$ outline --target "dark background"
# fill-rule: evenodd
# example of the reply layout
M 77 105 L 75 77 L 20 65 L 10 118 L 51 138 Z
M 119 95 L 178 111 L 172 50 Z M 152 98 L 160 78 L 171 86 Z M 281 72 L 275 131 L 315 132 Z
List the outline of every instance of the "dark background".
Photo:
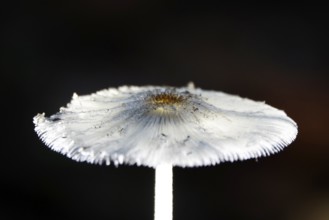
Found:
M 205 220 L 225 219 L 282 220 L 329 220 L 329 201 L 328 80 L 328 21 L 327 8 L 296 5 L 292 7 L 252 7 L 235 2 L 229 5 L 198 3 L 187 1 L 138 1 L 130 0 L 114 1 L 96 0 L 84 1 L 13 1 L 8 5 L 2 5 L 3 21 L 1 27 L 1 103 L 2 115 L 1 172 L 0 219 L 117 219 L 138 219 L 151 220 L 153 216 L 154 170 L 149 168 L 121 166 L 117 168 L 78 163 L 48 149 L 38 138 L 33 130 L 32 117 L 38 113 L 45 112 L 50 116 L 69 101 L 73 93 L 86 94 L 108 87 L 115 87 L 126 84 L 139 85 L 153 84 L 158 85 L 184 86 L 190 80 L 203 89 L 219 90 L 266 102 L 283 110 L 299 124 L 299 133 L 297 140 L 282 152 L 271 157 L 232 163 L 224 163 L 218 166 L 192 169 L 174 168 L 174 219 Z

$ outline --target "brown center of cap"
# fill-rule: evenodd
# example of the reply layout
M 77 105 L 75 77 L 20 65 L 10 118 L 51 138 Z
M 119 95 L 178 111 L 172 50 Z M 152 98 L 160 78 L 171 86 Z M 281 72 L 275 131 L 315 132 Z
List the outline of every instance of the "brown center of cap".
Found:
M 159 93 L 161 94 L 157 94 L 150 97 L 150 102 L 155 105 L 175 105 L 180 104 L 184 101 L 184 97 L 180 95 L 172 93 Z

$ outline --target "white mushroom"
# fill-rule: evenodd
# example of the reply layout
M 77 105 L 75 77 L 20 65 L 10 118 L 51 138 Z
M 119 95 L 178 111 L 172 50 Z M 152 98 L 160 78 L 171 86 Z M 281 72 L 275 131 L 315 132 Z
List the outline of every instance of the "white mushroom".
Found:
M 172 220 L 172 166 L 189 167 L 212 165 L 227 161 L 233 161 L 266 156 L 278 152 L 293 141 L 297 134 L 297 124 L 283 112 L 264 103 L 221 92 L 201 90 L 190 84 L 186 87 L 178 88 L 169 87 L 149 86 L 140 87 L 134 86 L 125 86 L 98 91 L 90 95 L 79 96 L 74 94 L 71 102 L 57 113 L 47 118 L 44 113 L 34 117 L 35 130 L 42 140 L 52 149 L 62 153 L 75 160 L 108 165 L 112 162 L 116 165 L 123 164 L 135 164 L 156 168 L 155 205 L 155 220 Z

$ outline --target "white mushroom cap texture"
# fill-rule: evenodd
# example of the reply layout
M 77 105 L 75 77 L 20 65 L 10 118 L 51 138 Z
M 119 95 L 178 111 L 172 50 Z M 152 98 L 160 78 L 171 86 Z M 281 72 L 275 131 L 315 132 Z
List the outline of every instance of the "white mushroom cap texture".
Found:
M 118 88 L 111 88 L 88 95 L 79 96 L 75 94 L 67 107 L 62 107 L 59 112 L 49 117 L 45 117 L 45 113 L 36 115 L 34 119 L 35 129 L 40 138 L 52 149 L 62 153 L 75 160 L 101 164 L 134 164 L 153 167 L 163 164 L 185 167 L 212 165 L 227 161 L 233 161 L 266 156 L 278 152 L 293 141 L 297 134 L 297 124 L 283 112 L 264 103 L 221 92 L 204 90 L 190 86 L 181 88 L 150 86 L 123 86 Z

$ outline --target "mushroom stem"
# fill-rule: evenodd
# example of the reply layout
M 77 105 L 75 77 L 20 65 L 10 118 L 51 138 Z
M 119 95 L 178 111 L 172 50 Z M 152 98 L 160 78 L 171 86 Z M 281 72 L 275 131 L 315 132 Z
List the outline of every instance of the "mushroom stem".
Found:
M 172 220 L 173 216 L 173 171 L 172 173 L 173 168 L 172 165 L 164 164 L 156 167 L 155 172 L 155 201 L 154 220 Z

